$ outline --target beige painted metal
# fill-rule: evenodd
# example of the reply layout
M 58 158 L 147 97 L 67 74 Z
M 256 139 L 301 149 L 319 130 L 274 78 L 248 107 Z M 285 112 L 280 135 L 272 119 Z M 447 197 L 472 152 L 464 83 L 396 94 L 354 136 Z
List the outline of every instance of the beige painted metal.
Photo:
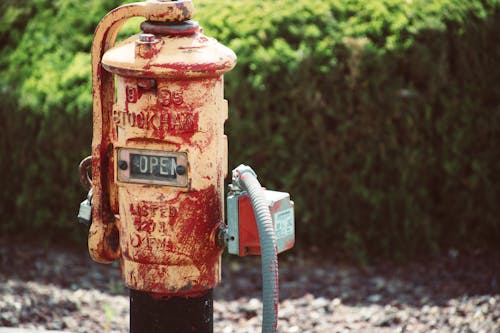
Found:
M 154 41 L 147 43 L 139 41 L 137 36 L 133 36 L 112 49 L 119 28 L 130 17 L 141 16 L 154 21 L 181 21 L 191 17 L 193 10 L 191 1 L 171 2 L 150 1 L 122 6 L 109 13 L 101 22 L 96 31 L 92 52 L 94 111 L 94 127 L 92 149 L 92 185 L 94 189 L 93 221 L 89 235 L 89 251 L 93 259 L 99 262 L 110 262 L 120 257 L 123 278 L 129 288 L 159 293 L 194 293 L 214 287 L 220 281 L 220 255 L 223 250 L 217 246 L 216 238 L 223 221 L 223 182 L 227 172 L 227 139 L 223 132 L 224 123 L 227 118 L 227 104 L 223 96 L 223 74 L 234 67 L 237 58 L 232 51 L 199 32 L 181 36 L 156 36 Z M 118 180 L 116 173 L 119 148 L 125 148 L 187 155 L 187 183 L 176 186 L 167 186 L 159 184 L 140 184 Z

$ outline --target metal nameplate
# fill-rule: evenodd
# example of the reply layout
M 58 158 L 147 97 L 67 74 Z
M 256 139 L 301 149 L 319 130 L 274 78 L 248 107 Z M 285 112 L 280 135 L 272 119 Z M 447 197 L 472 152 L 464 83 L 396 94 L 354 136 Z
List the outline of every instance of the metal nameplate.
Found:
M 186 187 L 188 184 L 187 167 L 187 153 L 161 151 L 140 149 L 120 148 L 118 150 L 116 166 L 118 181 L 130 183 L 134 183 Z

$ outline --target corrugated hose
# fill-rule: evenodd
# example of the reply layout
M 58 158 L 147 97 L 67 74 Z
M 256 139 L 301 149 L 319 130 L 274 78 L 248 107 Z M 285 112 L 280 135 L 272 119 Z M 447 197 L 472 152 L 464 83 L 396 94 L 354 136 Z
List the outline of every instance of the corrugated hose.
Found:
M 263 306 L 263 314 L 262 333 L 273 333 L 277 332 L 277 326 L 279 299 L 279 279 L 276 240 L 270 209 L 264 197 L 264 190 L 258 180 L 254 171 L 249 166 L 241 165 L 233 171 L 233 178 L 241 189 L 247 191 L 254 210 L 257 223 L 260 242 L 262 261 L 262 276 L 263 294 L 262 298 Z

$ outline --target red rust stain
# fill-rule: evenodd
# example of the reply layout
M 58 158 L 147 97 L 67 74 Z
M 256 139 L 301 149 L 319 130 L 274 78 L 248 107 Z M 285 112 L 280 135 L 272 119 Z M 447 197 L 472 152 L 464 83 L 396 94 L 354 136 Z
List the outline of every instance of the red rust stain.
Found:
M 148 89 L 139 87 L 138 92 L 138 99 L 141 99 L 142 95 L 150 89 Z
M 97 65 L 96 76 L 98 77 L 96 78 L 98 83 L 97 85 L 99 86 L 102 84 L 102 78 L 101 80 L 102 74 L 102 69 L 103 69 L 101 65 Z M 93 94 L 95 94 L 100 89 L 94 85 L 93 86 Z
M 96 181 L 98 182 L 97 185 L 100 185 L 101 169 L 101 158 L 102 154 L 101 145 L 98 145 L 95 150 L 99 153 L 97 154 L 93 153 L 92 162 L 92 173 L 93 185 L 96 185 Z M 102 194 L 102 190 L 100 186 L 94 186 L 93 194 L 94 198 L 94 203 L 93 214 L 94 222 L 98 223 L 102 223 L 101 219 L 102 213 L 102 206 L 100 200 Z M 96 222 L 96 217 L 100 218 Z
M 215 76 L 219 72 L 223 71 L 232 67 L 233 60 L 229 60 L 219 63 L 179 63 L 166 63 L 160 64 L 156 63 L 150 64 L 145 65 L 145 69 L 157 68 L 161 68 L 173 70 L 180 73 L 189 72 L 196 72 L 203 73 L 207 75 Z
M 153 265 L 149 267 L 148 263 L 159 262 L 151 257 L 152 253 L 137 253 L 132 259 L 136 262 L 141 262 L 146 265 L 140 265 L 137 274 L 137 278 L 142 281 L 148 290 L 160 290 L 167 295 L 172 294 L 195 295 L 214 286 L 218 277 L 218 267 L 222 249 L 217 247 L 212 236 L 216 227 L 221 223 L 222 215 L 220 197 L 215 186 L 212 185 L 206 189 L 184 193 L 179 198 L 179 208 L 173 213 L 168 213 L 173 221 L 180 227 L 180 231 L 174 238 L 175 244 L 171 242 L 166 244 L 165 252 L 161 257 L 161 265 Z M 165 265 L 190 265 L 192 264 L 198 269 L 199 276 L 184 277 L 186 280 L 182 283 L 185 287 L 180 290 L 165 290 L 164 281 L 168 273 Z M 152 207 L 164 206 L 164 203 L 142 203 L 142 209 L 157 209 Z M 134 214 L 139 214 L 138 208 L 135 206 L 130 208 Z M 155 244 L 147 246 L 154 252 Z M 143 237 L 141 243 L 148 242 L 147 237 Z M 140 215 L 147 215 L 143 211 Z
M 211 238 L 212 232 L 221 221 L 222 217 L 221 204 L 220 197 L 216 190 L 215 186 L 212 185 L 204 190 L 191 192 L 180 204 L 179 212 L 182 216 L 183 220 L 183 229 L 181 235 L 179 235 L 178 240 L 186 250 L 182 252 L 190 252 L 193 256 L 193 261 L 199 270 L 200 276 L 197 284 L 209 286 L 216 284 L 214 280 L 216 276 L 214 272 L 215 267 L 218 263 L 219 258 L 222 251 L 214 243 Z
M 210 129 L 211 135 L 205 135 L 203 139 L 193 142 L 192 138 L 199 130 L 199 122 L 205 106 L 212 104 L 213 95 L 215 86 L 221 81 L 221 77 L 214 79 L 181 80 L 169 81 L 169 85 L 165 87 L 177 91 L 183 96 L 187 96 L 193 84 L 203 85 L 204 94 L 198 98 L 194 99 L 188 99 L 184 97 L 184 101 L 180 104 L 166 106 L 159 103 L 163 100 L 159 99 L 158 104 L 149 107 L 149 110 L 160 115 L 161 119 L 168 126 L 160 126 L 153 134 L 160 139 L 164 139 L 169 136 L 174 136 L 202 151 L 212 142 L 213 136 L 213 129 Z
M 108 162 L 107 165 L 108 170 L 107 171 L 106 180 L 105 180 L 108 184 L 108 193 L 112 192 L 114 188 L 114 175 L 115 171 L 114 166 L 114 155 L 113 144 L 109 143 L 107 148 L 106 155 L 105 155 Z M 114 221 L 114 213 L 118 213 L 118 207 L 117 202 L 111 202 L 111 196 L 106 197 L 107 201 L 107 205 L 109 208 L 109 213 L 113 215 L 108 217 L 109 221 Z M 109 117 L 110 115 L 108 114 L 103 116 Z
M 198 130 L 199 117 L 199 113 L 190 109 L 186 106 L 177 106 L 168 108 L 159 104 L 146 106 L 144 113 L 146 114 L 148 127 L 152 130 L 152 134 L 156 139 L 163 140 L 170 136 L 180 138 L 185 142 L 190 142 L 191 139 Z
M 148 49 L 144 48 L 141 53 L 141 57 L 145 59 L 151 59 L 155 57 L 159 53 L 160 49 L 155 47 L 149 47 L 147 48 Z
M 112 144 L 105 145 L 100 143 L 94 151 L 92 162 L 92 175 L 94 191 L 93 195 L 94 209 L 93 217 L 95 223 L 103 223 L 105 224 L 114 222 L 114 215 L 111 211 L 109 196 L 109 189 L 113 182 L 110 178 L 115 174 L 112 165 L 113 160 L 109 156 L 110 149 L 112 150 Z
M 143 231 L 147 233 L 153 232 L 155 228 L 155 223 L 153 219 L 149 217 L 149 213 L 147 207 L 139 204 L 134 207 L 134 204 L 130 204 L 130 211 L 132 216 L 134 216 L 134 226 L 137 231 Z
M 232 67 L 232 61 L 225 61 L 222 65 L 212 64 L 206 64 L 194 65 L 178 63 L 170 64 L 146 64 L 142 69 L 129 69 L 108 65 L 103 65 L 107 70 L 125 77 L 156 78 L 163 77 L 175 80 L 180 80 L 191 81 L 195 79 L 216 79 L 221 77 L 222 73 L 221 71 L 225 71 Z M 165 73 L 159 77 L 158 73 L 153 68 L 165 68 L 174 70 L 176 72 L 170 73 Z M 192 72 L 203 75 L 200 77 L 192 77 Z

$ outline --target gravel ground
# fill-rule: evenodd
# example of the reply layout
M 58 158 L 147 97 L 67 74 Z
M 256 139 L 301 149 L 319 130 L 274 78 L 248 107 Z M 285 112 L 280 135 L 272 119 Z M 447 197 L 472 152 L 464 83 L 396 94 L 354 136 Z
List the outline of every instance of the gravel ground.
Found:
M 365 268 L 304 257 L 291 253 L 280 257 L 280 297 L 279 332 L 287 333 L 298 332 L 465 332 L 500 333 L 500 260 L 481 252 L 465 255 L 452 250 L 446 257 L 401 265 L 379 263 Z M 117 265 L 100 265 L 92 262 L 83 248 L 75 250 L 15 243 L 0 238 L 0 326 L 58 330 L 73 332 L 128 332 L 129 308 L 127 292 L 120 280 Z M 260 266 L 258 258 L 232 258 L 226 257 L 223 268 L 223 283 L 216 288 L 214 310 L 215 332 L 260 332 L 261 314 L 260 289 Z

